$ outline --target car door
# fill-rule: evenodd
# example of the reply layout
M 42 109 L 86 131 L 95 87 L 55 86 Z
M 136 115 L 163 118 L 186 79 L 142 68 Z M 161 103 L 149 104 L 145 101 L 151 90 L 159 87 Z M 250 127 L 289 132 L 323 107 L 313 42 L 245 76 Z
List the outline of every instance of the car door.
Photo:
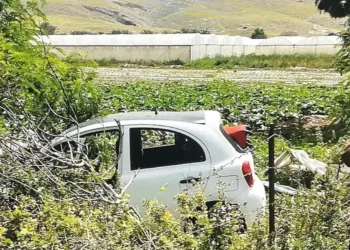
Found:
M 203 143 L 193 135 L 184 131 L 175 128 L 162 126 L 126 126 L 124 131 L 121 185 L 127 185 L 132 178 L 133 180 L 127 189 L 127 193 L 130 194 L 130 202 L 134 206 L 142 213 L 144 213 L 143 200 L 151 200 L 156 199 L 161 203 L 166 204 L 170 210 L 174 210 L 177 206 L 175 196 L 187 187 L 192 179 L 196 180 L 202 176 L 208 177 L 211 172 L 211 160 L 209 152 Z

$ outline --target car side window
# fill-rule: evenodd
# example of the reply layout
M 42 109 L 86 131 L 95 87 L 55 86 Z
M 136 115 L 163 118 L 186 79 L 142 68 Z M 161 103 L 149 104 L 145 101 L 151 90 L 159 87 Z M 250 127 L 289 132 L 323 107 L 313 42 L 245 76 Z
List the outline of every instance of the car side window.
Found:
M 55 150 L 64 153 L 65 157 L 77 159 L 83 159 L 87 161 L 94 167 L 96 171 L 102 173 L 107 177 L 110 175 L 113 175 L 113 171 L 115 170 L 116 162 L 118 158 L 120 141 L 119 138 L 119 130 L 114 130 L 112 131 L 103 131 L 89 134 L 81 136 L 79 142 L 74 140 L 64 142 L 54 147 Z
M 131 169 L 134 170 L 141 168 L 142 169 L 192 163 L 200 162 L 204 162 L 206 159 L 203 148 L 192 138 L 181 133 L 169 130 L 150 128 L 130 128 L 130 155 Z
M 75 160 L 79 159 L 81 152 L 81 146 L 82 146 L 78 140 L 69 140 L 71 141 L 66 141 L 53 147 L 54 152 L 58 152 L 63 153 L 64 158 L 75 159 Z
M 90 164 L 92 164 L 97 172 L 103 173 L 106 175 L 112 175 L 115 169 L 114 167 L 118 158 L 119 148 L 119 131 L 104 131 L 83 136 L 84 139 L 83 156 L 90 161 Z

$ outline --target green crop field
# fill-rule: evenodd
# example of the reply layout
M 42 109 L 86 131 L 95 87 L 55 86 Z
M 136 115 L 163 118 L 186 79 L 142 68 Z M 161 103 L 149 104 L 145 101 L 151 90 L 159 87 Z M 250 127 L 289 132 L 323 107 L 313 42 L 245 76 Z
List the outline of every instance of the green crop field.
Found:
M 237 122 L 246 123 L 258 129 L 262 126 L 266 126 L 275 119 L 278 121 L 287 121 L 307 115 L 329 115 L 336 105 L 333 100 L 334 97 L 341 94 L 341 87 L 318 87 L 309 85 L 297 86 L 293 86 L 281 84 L 266 84 L 262 83 L 242 84 L 238 84 L 234 82 L 218 81 L 212 83 L 191 85 L 177 82 L 173 83 L 160 83 L 145 81 L 132 84 L 125 84 L 113 86 L 103 87 L 104 94 L 104 98 L 101 105 L 104 112 L 117 112 L 121 109 L 125 109 L 129 111 L 150 110 L 166 110 L 171 111 L 208 109 L 209 110 L 220 110 L 224 116 L 225 121 L 231 123 Z

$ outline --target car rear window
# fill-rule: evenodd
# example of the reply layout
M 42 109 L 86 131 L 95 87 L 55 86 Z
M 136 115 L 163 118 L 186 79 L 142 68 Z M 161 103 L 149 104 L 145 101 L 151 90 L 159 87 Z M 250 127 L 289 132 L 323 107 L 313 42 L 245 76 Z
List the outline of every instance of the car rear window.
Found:
M 246 151 L 239 146 L 226 132 L 223 125 L 221 123 L 220 128 L 220 130 L 221 132 L 227 140 L 232 146 L 236 151 L 241 153 L 246 152 Z

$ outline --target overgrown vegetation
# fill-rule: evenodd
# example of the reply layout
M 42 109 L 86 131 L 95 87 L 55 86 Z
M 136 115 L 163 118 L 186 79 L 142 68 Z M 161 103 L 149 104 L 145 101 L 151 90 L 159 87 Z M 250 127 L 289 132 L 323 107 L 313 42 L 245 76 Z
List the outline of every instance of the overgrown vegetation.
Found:
M 347 95 L 342 92 L 342 88 L 322 86 L 295 86 L 283 84 L 264 84 L 260 83 L 244 84 L 239 84 L 226 81 L 192 85 L 177 83 L 168 83 L 158 84 L 147 81 L 133 84 L 126 84 L 102 87 L 104 94 L 101 103 L 102 114 L 115 113 L 123 108 L 129 111 L 152 110 L 156 109 L 161 110 L 179 111 L 182 110 L 221 110 L 225 123 L 231 123 L 241 122 L 246 123 L 256 130 L 260 129 L 267 126 L 275 119 L 280 122 L 285 122 L 300 118 L 309 115 L 327 115 L 339 105 L 332 98 L 341 94 Z
M 183 28 L 179 31 L 181 31 L 181 33 L 193 33 L 206 34 L 210 34 L 211 32 L 207 29 L 190 28 Z
M 295 67 L 310 68 L 329 69 L 334 68 L 335 56 L 333 55 L 259 55 L 250 54 L 252 55 L 224 57 L 220 56 L 212 58 L 207 57 L 189 62 L 184 62 L 180 60 L 175 60 L 167 62 L 151 61 L 135 61 L 131 62 L 125 61 L 119 61 L 115 59 L 105 59 L 96 61 L 99 66 L 104 67 L 118 67 L 127 65 L 136 67 L 141 66 L 149 66 L 166 67 L 170 65 L 179 65 L 189 69 L 236 69 L 255 68 L 278 69 L 285 69 Z M 90 60 L 83 60 L 78 56 L 70 55 L 66 60 L 70 62 L 82 65 L 86 65 L 90 64 Z
M 231 69 L 238 68 L 287 68 L 294 67 L 317 68 L 332 68 L 334 63 L 334 55 L 296 55 L 249 55 L 237 57 L 224 57 L 220 56 L 213 58 L 205 58 L 192 61 L 187 63 L 185 66 L 192 68 L 204 69 L 213 68 Z
M 54 35 L 57 31 L 57 27 L 53 25 L 48 22 L 44 22 L 40 24 L 40 27 L 42 31 L 45 35 Z
M 263 28 L 256 28 L 251 35 L 251 38 L 254 39 L 266 39 L 267 37 L 267 35 L 265 33 Z
M 309 151 L 328 159 L 335 152 L 319 146 L 328 143 L 327 135 L 332 133 L 326 131 L 315 139 L 313 134 L 301 133 L 300 116 L 318 114 L 339 114 L 339 110 L 347 111 L 342 100 L 350 94 L 342 88 L 318 87 L 307 86 L 299 87 L 266 84 L 240 85 L 226 82 L 190 86 L 178 84 L 152 84 L 148 82 L 119 86 L 98 87 L 93 84 L 94 74 L 84 71 L 75 64 L 63 62 L 41 44 L 33 45 L 33 36 L 41 32 L 36 20 L 45 18 L 38 9 L 36 2 L 28 2 L 24 5 L 18 0 L 0 2 L 0 89 L 0 148 L 11 147 L 0 157 L 0 248 L 7 249 L 186 249 L 347 249 L 349 242 L 349 181 L 347 177 L 337 180 L 331 168 L 326 176 L 314 178 L 309 189 L 297 180 L 299 191 L 294 198 L 282 196 L 276 200 L 277 220 L 276 241 L 271 248 L 268 243 L 268 230 L 266 218 L 249 229 L 244 236 L 236 232 L 239 228 L 238 214 L 233 207 L 219 202 L 209 217 L 205 207 L 205 197 L 200 186 L 196 187 L 192 193 L 186 192 L 179 194 L 176 198 L 179 204 L 180 218 L 175 218 L 164 206 L 156 201 L 146 201 L 145 205 L 148 209 L 145 217 L 140 218 L 128 204 L 128 196 L 120 187 L 107 183 L 103 174 L 94 169 L 92 159 L 77 160 L 57 154 L 53 150 L 45 151 L 41 150 L 56 133 L 75 124 L 95 116 L 123 110 L 195 110 L 205 108 L 222 112 L 225 123 L 244 122 L 262 130 L 272 121 L 279 122 L 279 128 L 288 128 L 280 133 L 291 140 L 279 142 L 276 150 L 281 151 L 291 145 L 303 146 Z M 261 144 L 255 155 L 261 169 L 266 169 L 263 161 L 266 151 L 265 134 L 255 137 L 255 142 Z M 25 151 L 10 150 L 18 141 L 29 143 Z M 335 144 L 340 134 L 328 138 Z M 197 223 L 193 225 L 188 218 L 196 219 Z M 219 186 L 218 191 L 222 195 L 223 187 Z
M 194 28 L 183 28 L 180 30 L 162 30 L 161 32 L 154 30 L 148 29 L 144 29 L 139 32 L 139 34 L 182 34 L 180 33 L 186 34 L 190 33 L 195 34 L 195 33 L 204 34 L 211 34 L 211 33 L 208 29 Z M 95 32 L 83 30 L 76 30 L 69 33 L 72 35 L 88 35 L 109 34 L 133 34 L 135 33 L 129 30 L 124 30 L 118 29 L 120 30 L 113 30 L 109 33 L 110 32 Z M 42 29 L 45 29 L 49 31 L 48 35 L 52 35 L 56 33 L 57 28 L 51 24 L 47 22 L 46 22 L 42 24 Z
M 71 35 L 97 35 L 100 33 L 94 32 L 81 30 L 78 30 L 70 32 Z
M 142 34 L 154 34 L 157 32 L 148 29 L 144 29 L 139 33 Z
M 112 29 L 111 34 L 133 34 L 133 32 L 128 30 L 113 30 Z

